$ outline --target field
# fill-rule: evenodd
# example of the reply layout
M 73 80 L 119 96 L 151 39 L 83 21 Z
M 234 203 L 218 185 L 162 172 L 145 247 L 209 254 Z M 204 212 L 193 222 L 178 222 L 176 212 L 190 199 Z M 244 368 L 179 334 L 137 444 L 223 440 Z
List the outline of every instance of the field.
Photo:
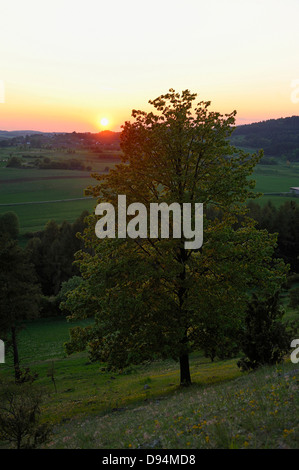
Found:
M 298 201 L 298 198 L 273 195 L 270 193 L 287 193 L 290 191 L 290 187 L 299 186 L 299 165 L 297 164 L 288 165 L 281 163 L 277 165 L 258 165 L 255 170 L 253 177 L 256 182 L 256 191 L 264 193 L 264 194 L 259 200 L 261 204 L 265 204 L 269 199 L 276 207 L 288 200 L 293 200 Z
M 101 156 L 77 150 L 75 154 L 69 154 L 61 151 L 37 150 L 28 151 L 0 149 L 0 156 L 1 164 L 0 169 L 0 215 L 11 210 L 18 215 L 20 223 L 20 235 L 43 229 L 48 220 L 55 220 L 60 224 L 64 219 L 72 223 L 84 210 L 93 211 L 95 204 L 93 200 L 84 197 L 84 189 L 91 184 L 96 184 L 89 171 L 64 170 L 48 169 L 31 169 L 8 168 L 4 166 L 9 155 L 18 156 L 25 153 L 31 155 L 33 160 L 35 154 L 49 157 L 53 160 L 63 160 L 73 158 L 79 159 L 85 164 L 90 164 L 95 172 L 102 172 L 115 164 L 117 152 L 107 152 Z

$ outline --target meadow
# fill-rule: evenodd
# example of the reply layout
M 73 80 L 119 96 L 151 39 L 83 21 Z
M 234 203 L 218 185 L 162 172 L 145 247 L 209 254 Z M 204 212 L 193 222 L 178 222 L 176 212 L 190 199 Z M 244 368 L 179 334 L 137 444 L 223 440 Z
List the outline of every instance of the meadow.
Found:
M 289 165 L 285 163 L 280 163 L 276 165 L 258 165 L 255 169 L 253 176 L 253 178 L 256 182 L 255 191 L 265 193 L 262 197 L 256 200 L 261 204 L 265 204 L 269 200 L 277 207 L 287 201 L 291 200 L 298 201 L 298 199 L 289 195 L 282 196 L 270 194 L 273 193 L 288 193 L 293 186 L 298 187 L 299 185 L 299 165 L 295 163 Z
M 53 428 L 51 439 L 43 448 L 101 448 L 105 449 L 130 448 L 194 449 L 203 448 L 298 448 L 299 439 L 298 418 L 298 398 L 299 368 L 287 358 L 283 365 L 263 368 L 256 372 L 244 373 L 237 366 L 237 358 L 212 362 L 199 352 L 192 354 L 190 363 L 193 385 L 186 389 L 179 388 L 179 364 L 170 360 L 152 362 L 118 371 L 108 371 L 103 363 L 90 363 L 86 352 L 66 356 L 63 345 L 68 339 L 69 326 L 87 325 L 90 320 L 70 324 L 64 317 L 29 322 L 20 334 L 19 347 L 23 367 L 30 367 L 31 372 L 39 373 L 35 383 L 43 388 L 45 395 L 42 411 L 43 421 L 51 424 Z M 5 365 L 1 365 L 0 381 L 12 378 L 12 359 L 8 354 Z M 6 448 L 4 442 L 0 447 Z
M 84 197 L 84 188 L 95 183 L 90 171 L 63 170 L 53 169 L 40 169 L 30 168 L 26 169 L 14 168 L 5 168 L 9 155 L 16 156 L 31 155 L 33 160 L 35 155 L 47 156 L 53 160 L 63 160 L 76 158 L 86 164 L 90 164 L 94 172 L 103 172 L 115 164 L 117 152 L 107 152 L 102 156 L 86 151 L 78 151 L 74 154 L 69 154 L 65 151 L 53 150 L 44 150 L 35 149 L 31 150 L 9 149 L 0 149 L 0 158 L 1 162 L 0 171 L 0 214 L 10 211 L 15 212 L 19 218 L 20 224 L 20 232 L 21 238 L 27 233 L 42 230 L 49 220 L 54 220 L 60 223 L 65 220 L 72 223 L 84 210 L 93 211 L 95 205 L 94 201 Z

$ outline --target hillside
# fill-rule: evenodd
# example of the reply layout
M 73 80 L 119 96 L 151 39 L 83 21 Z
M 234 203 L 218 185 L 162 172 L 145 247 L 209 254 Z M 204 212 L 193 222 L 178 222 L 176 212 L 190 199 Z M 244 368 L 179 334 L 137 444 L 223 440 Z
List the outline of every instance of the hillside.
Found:
M 231 140 L 234 145 L 246 148 L 255 149 L 263 149 L 266 158 L 269 157 L 282 158 L 291 161 L 299 161 L 299 116 L 286 117 L 288 118 L 273 119 L 246 125 L 237 126 L 234 132 Z

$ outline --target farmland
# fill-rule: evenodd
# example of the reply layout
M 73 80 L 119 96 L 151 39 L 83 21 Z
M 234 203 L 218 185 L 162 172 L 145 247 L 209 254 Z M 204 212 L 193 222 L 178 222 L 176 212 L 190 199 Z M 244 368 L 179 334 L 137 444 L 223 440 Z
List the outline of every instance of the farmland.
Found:
M 0 168 L 0 214 L 10 211 L 14 211 L 18 215 L 20 223 L 20 235 L 43 229 L 48 220 L 56 220 L 59 224 L 64 220 L 72 222 L 85 210 L 93 211 L 94 201 L 84 197 L 84 189 L 95 181 L 91 176 L 91 171 L 85 171 L 50 169 L 40 169 L 32 167 L 26 168 L 5 168 L 9 155 L 19 157 L 24 154 L 24 150 L 8 148 L 0 150 L 0 158 L 2 164 Z M 76 151 L 75 157 L 85 164 L 89 164 L 94 172 L 104 172 L 118 161 L 119 154 L 115 152 L 107 152 L 103 155 L 95 155 L 91 152 L 85 151 Z M 66 152 L 49 150 L 34 150 L 26 151 L 26 155 L 32 158 L 26 158 L 26 163 L 34 160 L 37 154 L 43 158 L 49 158 L 53 161 L 67 160 L 75 156 Z

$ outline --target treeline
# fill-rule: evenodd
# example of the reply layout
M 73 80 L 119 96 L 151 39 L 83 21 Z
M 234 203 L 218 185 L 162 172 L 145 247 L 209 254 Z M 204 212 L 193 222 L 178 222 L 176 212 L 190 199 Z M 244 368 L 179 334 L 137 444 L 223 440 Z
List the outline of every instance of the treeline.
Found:
M 92 170 L 91 166 L 86 166 L 79 160 L 74 158 L 65 160 L 64 161 L 52 160 L 48 157 L 44 157 L 43 159 L 37 157 L 33 163 L 26 163 L 25 165 L 20 157 L 12 156 L 8 161 L 6 167 L 11 168 L 16 168 L 29 169 L 33 167 L 41 169 L 52 169 L 69 170 L 90 171 Z
M 54 221 L 49 221 L 45 226 L 44 230 L 26 235 L 30 237 L 25 249 L 20 249 L 26 252 L 26 256 L 34 271 L 37 284 L 40 286 L 42 297 L 41 303 L 42 307 L 41 312 L 42 316 L 53 315 L 57 315 L 59 313 L 59 298 L 57 298 L 63 283 L 68 281 L 73 277 L 79 275 L 79 271 L 74 264 L 74 254 L 78 251 L 83 248 L 81 240 L 76 235 L 83 232 L 85 226 L 84 221 L 85 217 L 89 214 L 88 211 L 83 211 L 73 224 L 65 221 L 60 224 Z M 17 243 L 19 231 L 19 223 L 17 215 L 13 212 L 8 212 L 0 216 L 0 236 L 3 241 L 5 239 L 12 240 Z
M 264 206 L 260 206 L 258 203 L 251 201 L 248 205 L 249 211 L 248 215 L 257 221 L 258 225 L 258 228 L 267 230 L 268 232 L 273 233 L 277 232 L 278 234 L 277 246 L 275 250 L 275 257 L 283 259 L 290 267 L 291 271 L 299 274 L 299 206 L 293 201 L 287 201 L 277 209 L 270 200 Z
M 58 223 L 52 220 L 47 223 L 44 230 L 33 234 L 27 244 L 26 249 L 29 253 L 30 262 L 34 265 L 38 280 L 44 296 L 55 296 L 59 293 L 62 283 L 69 280 L 72 276 L 80 274 L 73 264 L 74 258 L 74 254 L 82 248 L 82 242 L 75 234 L 83 232 L 85 226 L 84 219 L 88 215 L 88 211 L 83 211 L 73 224 L 66 221 L 59 225 Z
M 56 148 L 88 148 L 95 145 L 99 148 L 110 150 L 120 150 L 120 132 L 115 132 L 107 130 L 96 133 L 87 132 L 83 133 L 74 132 L 70 133 L 39 133 L 22 135 L 21 131 L 17 132 L 12 132 L 0 133 L 0 147 L 6 147 L 23 146 L 29 148 L 47 148 L 51 149 Z

